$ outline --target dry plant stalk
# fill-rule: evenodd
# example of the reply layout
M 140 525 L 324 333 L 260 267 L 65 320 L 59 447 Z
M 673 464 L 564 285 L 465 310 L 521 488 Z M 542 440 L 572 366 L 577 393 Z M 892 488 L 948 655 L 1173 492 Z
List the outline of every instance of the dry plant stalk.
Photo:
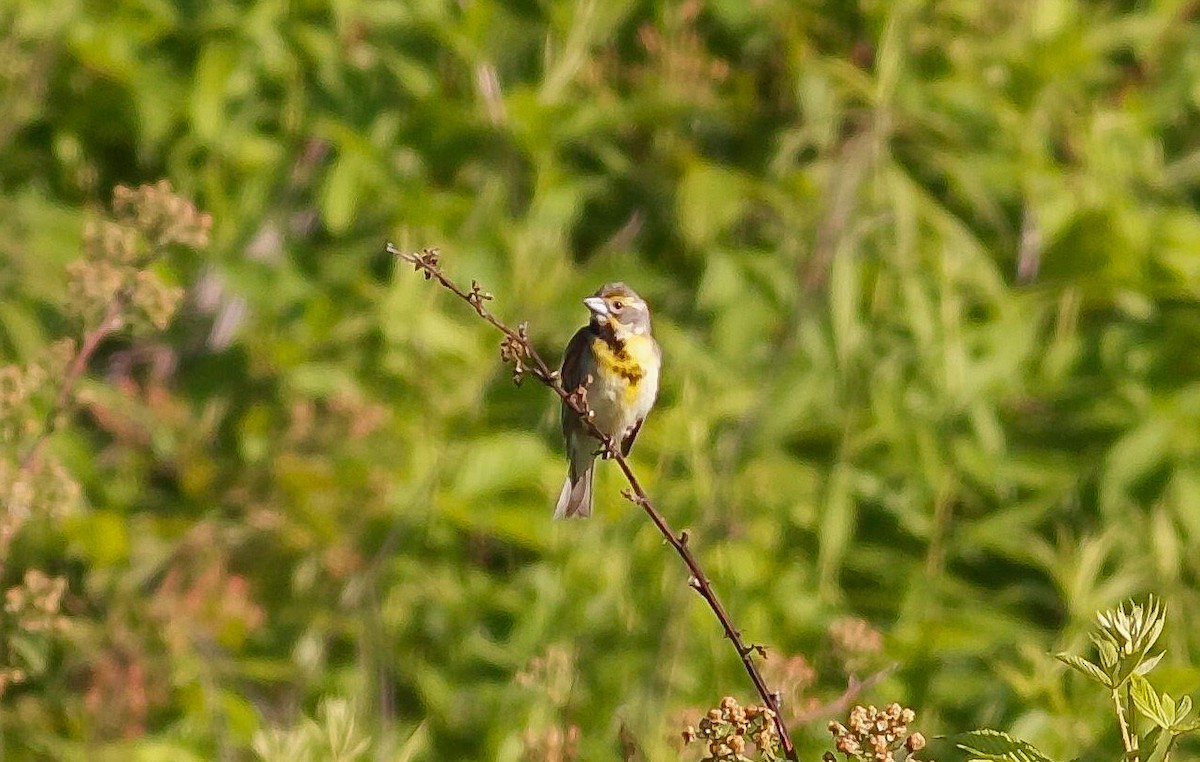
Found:
M 765 655 L 765 647 L 746 643 L 714 591 L 710 581 L 689 546 L 689 534 L 685 531 L 677 534 L 650 500 L 616 442 L 598 430 L 592 421 L 583 388 L 569 390 L 563 387 L 558 373 L 549 366 L 534 348 L 528 337 L 528 323 L 522 322 L 514 329 L 496 318 L 484 305 L 494 297 L 473 280 L 469 289 L 460 288 L 440 268 L 438 251 L 431 247 L 419 252 L 403 252 L 390 242 L 386 244 L 386 253 L 410 264 L 428 280 L 437 280 L 440 285 L 468 303 L 480 317 L 502 333 L 501 354 L 504 361 L 512 363 L 514 382 L 519 383 L 526 374 L 531 376 L 555 393 L 583 422 L 592 436 L 601 442 L 607 458 L 615 461 L 630 486 L 622 492 L 624 497 L 642 509 L 685 564 L 690 574 L 689 585 L 699 593 L 719 620 L 725 635 L 734 646 L 745 670 L 768 709 L 779 737 L 779 745 L 786 759 L 798 762 L 796 750 L 780 714 L 777 695 L 769 689 L 753 659 L 754 654 Z
M 126 326 L 165 329 L 182 298 L 183 290 L 161 280 L 149 267 L 160 257 L 175 248 L 201 249 L 209 242 L 212 219 L 164 181 L 134 188 L 119 186 L 114 190 L 111 212 L 90 221 L 84 229 L 82 257 L 66 267 L 69 278 L 67 311 L 80 322 L 80 339 L 58 341 L 48 348 L 43 359 L 0 367 L 0 577 L 7 576 L 11 548 L 25 522 L 32 516 L 59 517 L 80 501 L 82 490 L 64 465 L 46 449 L 51 436 L 67 422 L 79 396 L 78 386 L 102 342 Z M 22 582 L 7 589 L 0 613 L 0 696 L 10 684 L 25 682 L 33 672 L 45 669 L 45 659 L 29 657 L 32 646 L 20 646 L 8 633 L 18 633 L 42 646 L 66 628 L 68 619 L 61 611 L 68 582 L 35 569 L 26 569 Z M 106 673 L 125 690 L 126 667 L 113 661 Z M 95 705 L 111 709 L 101 695 Z M 41 399 L 49 400 L 45 412 L 38 410 Z M 129 674 L 141 667 L 132 665 Z
M 203 249 L 210 241 L 212 217 L 198 210 L 192 202 L 175 193 L 168 181 L 133 188 L 119 186 L 114 190 L 111 219 L 93 220 L 84 231 L 84 257 L 69 266 L 72 309 L 78 311 L 87 329 L 61 378 L 53 404 L 40 431 L 18 460 L 18 471 L 22 474 L 37 467 L 43 447 L 74 400 L 75 388 L 102 341 L 132 321 L 143 321 L 162 331 L 167 326 L 182 297 L 182 290 L 162 284 L 146 267 L 172 247 Z

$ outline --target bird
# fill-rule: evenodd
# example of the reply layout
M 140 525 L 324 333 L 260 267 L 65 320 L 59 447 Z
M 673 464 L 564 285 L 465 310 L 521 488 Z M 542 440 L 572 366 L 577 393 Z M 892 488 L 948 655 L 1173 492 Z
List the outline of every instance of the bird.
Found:
M 620 282 L 606 283 L 582 302 L 590 312 L 589 322 L 575 333 L 565 349 L 559 373 L 562 385 L 570 393 L 583 386 L 594 426 L 617 445 L 622 455 L 628 455 L 646 417 L 656 401 L 662 360 L 661 349 L 652 335 L 650 313 L 646 302 L 628 286 Z M 601 446 L 576 412 L 564 401 L 562 408 L 562 427 L 569 463 L 569 470 L 555 507 L 554 518 L 586 518 L 592 514 L 593 503 L 592 490 L 595 462 Z

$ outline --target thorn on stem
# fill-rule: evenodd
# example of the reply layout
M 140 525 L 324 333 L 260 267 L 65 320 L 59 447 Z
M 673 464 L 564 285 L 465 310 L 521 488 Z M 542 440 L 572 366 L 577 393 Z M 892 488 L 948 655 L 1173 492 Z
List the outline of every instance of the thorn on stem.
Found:
M 391 242 L 386 242 L 385 251 L 393 256 L 405 260 L 414 266 L 414 271 L 422 271 L 426 280 L 432 279 L 437 271 L 439 260 L 439 254 L 436 248 L 428 247 L 419 252 L 403 252 Z
M 690 539 L 690 536 L 687 530 L 683 530 L 678 537 L 678 541 L 681 546 L 687 546 Z
M 483 308 L 483 302 L 494 299 L 493 295 L 487 292 L 483 291 L 481 286 L 474 278 L 471 282 L 470 291 L 466 294 L 466 299 L 481 315 Z
M 699 580 L 694 575 L 689 577 L 688 581 L 688 585 L 699 592 L 703 590 Z

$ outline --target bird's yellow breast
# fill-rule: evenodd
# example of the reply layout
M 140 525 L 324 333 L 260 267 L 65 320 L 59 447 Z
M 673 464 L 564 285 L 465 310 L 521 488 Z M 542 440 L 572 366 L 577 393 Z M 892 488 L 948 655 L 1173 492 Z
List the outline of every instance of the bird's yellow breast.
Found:
M 636 385 L 645 375 L 645 368 L 629 347 L 631 342 L 623 342 L 615 346 L 603 338 L 598 337 L 593 340 L 592 348 L 598 365 L 602 372 L 619 376 L 625 379 L 628 384 Z
M 654 351 L 654 340 L 648 336 L 631 336 L 624 341 L 610 343 L 601 337 L 596 337 L 591 344 L 599 370 L 606 377 L 604 385 L 609 395 L 624 396 L 624 403 L 640 408 L 642 404 L 637 404 L 645 391 L 649 392 L 652 402 L 658 383 L 658 358 Z
M 622 437 L 628 432 L 629 428 L 648 413 L 657 393 L 659 369 L 656 347 L 652 338 L 642 335 L 634 335 L 620 341 L 611 341 L 599 336 L 593 340 L 591 348 L 596 366 L 596 377 L 589 387 L 588 402 L 596 416 L 595 422 L 598 428 L 611 436 Z
M 653 341 L 649 336 L 635 335 L 621 342 L 611 343 L 600 336 L 593 340 L 592 348 L 598 365 L 602 372 L 618 377 L 624 381 L 626 395 L 631 398 L 637 396 L 641 382 L 653 371 L 657 362 Z

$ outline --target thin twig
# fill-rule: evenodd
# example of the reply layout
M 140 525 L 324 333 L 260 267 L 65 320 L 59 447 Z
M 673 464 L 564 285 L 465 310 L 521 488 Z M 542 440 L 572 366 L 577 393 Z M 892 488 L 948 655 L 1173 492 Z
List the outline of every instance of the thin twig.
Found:
M 46 442 L 56 428 L 58 419 L 71 403 L 76 385 L 86 369 L 91 358 L 103 340 L 119 328 L 122 323 L 122 314 L 132 299 L 133 293 L 131 288 L 126 287 L 121 289 L 112 297 L 104 314 L 97 326 L 87 333 L 69 364 L 60 382 L 55 400 L 39 433 L 19 460 L 18 473 L 23 474 L 35 465 Z
M 479 316 L 506 336 L 502 346 L 502 358 L 514 363 L 514 377 L 518 382 L 525 373 L 531 375 L 554 392 L 573 411 L 579 416 L 591 435 L 601 442 L 606 455 L 616 462 L 631 488 L 622 494 L 632 502 L 642 508 L 664 538 L 675 550 L 690 572 L 689 585 L 699 593 L 718 619 L 726 637 L 731 641 L 757 692 L 772 712 L 785 758 L 797 762 L 797 753 L 781 715 L 777 696 L 769 689 L 753 659 L 754 653 L 763 654 L 763 647 L 746 643 L 719 599 L 708 578 L 690 548 L 688 533 L 677 534 L 652 503 L 617 444 L 595 426 L 584 395 L 578 390 L 568 390 L 563 387 L 558 373 L 545 362 L 528 339 L 527 324 L 521 323 L 517 329 L 513 329 L 495 317 L 484 304 L 493 298 L 473 281 L 470 290 L 461 289 L 439 267 L 437 249 L 426 249 L 421 252 L 403 252 L 389 242 L 385 247 L 388 253 L 412 265 L 428 279 L 432 279 L 471 305 Z
M 846 688 L 840 696 L 828 702 L 812 708 L 798 714 L 794 718 L 794 723 L 802 725 L 820 719 L 843 715 L 857 699 L 861 694 L 884 680 L 897 669 L 897 665 L 893 664 L 861 680 L 852 675 L 848 679 Z

